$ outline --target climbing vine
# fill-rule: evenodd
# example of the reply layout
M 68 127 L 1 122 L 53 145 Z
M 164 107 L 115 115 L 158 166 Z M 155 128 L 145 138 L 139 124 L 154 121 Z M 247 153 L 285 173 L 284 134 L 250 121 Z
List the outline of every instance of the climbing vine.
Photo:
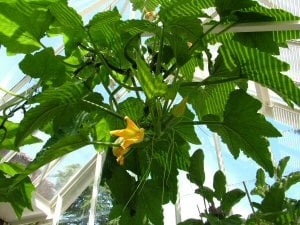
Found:
M 34 188 L 29 177 L 31 173 L 52 161 L 84 146 L 91 145 L 98 151 L 107 151 L 102 181 L 108 185 L 114 202 L 109 219 L 122 224 L 163 224 L 163 204 L 176 202 L 178 187 L 177 175 L 179 170 L 188 172 L 191 181 L 199 186 L 198 193 L 206 199 L 211 211 L 206 212 L 204 221 L 188 221 L 183 224 L 244 224 L 243 220 L 237 215 L 229 216 L 229 210 L 246 194 L 241 190 L 225 191 L 226 179 L 221 171 L 216 172 L 214 190 L 204 187 L 205 172 L 202 167 L 205 150 L 190 153 L 190 144 L 200 145 L 201 137 L 195 131 L 195 126 L 204 126 L 217 133 L 237 160 L 241 151 L 253 160 L 267 173 L 272 177 L 276 171 L 271 159 L 268 138 L 282 136 L 258 111 L 263 103 L 247 93 L 247 81 L 254 81 L 274 91 L 290 105 L 300 105 L 300 89 L 283 72 L 289 70 L 289 65 L 276 57 L 279 53 L 279 47 L 286 47 L 286 40 L 300 38 L 299 31 L 289 31 L 238 33 L 227 32 L 229 28 L 239 23 L 300 20 L 295 16 L 282 10 L 266 8 L 252 0 L 198 0 L 157 0 L 153 1 L 131 0 L 134 10 L 140 11 L 141 19 L 123 20 L 117 8 L 97 13 L 86 24 L 77 12 L 69 6 L 67 0 L 0 0 L 0 44 L 6 48 L 7 54 L 24 54 L 19 66 L 24 74 L 38 80 L 33 90 L 19 94 L 12 93 L 17 101 L 3 106 L 0 124 L 1 134 L 1 150 L 7 149 L 17 151 L 22 146 L 40 141 L 31 134 L 37 129 L 51 136 L 30 164 L 25 167 L 10 162 L 0 163 L 0 201 L 10 203 L 20 219 L 24 208 L 32 209 L 31 199 Z M 58 55 L 46 39 L 50 40 L 57 36 L 63 37 L 64 52 Z M 11 117 L 18 110 L 24 110 L 24 117 L 20 123 L 12 122 Z M 206 9 L 215 7 L 218 17 L 208 14 Z M 257 214 L 263 213 L 268 200 L 264 200 Z M 263 193 L 266 195 L 275 192 L 273 187 Z M 216 47 L 218 54 L 215 58 L 211 45 Z M 300 181 L 299 174 L 294 177 L 293 184 Z M 220 200 L 219 208 L 213 203 Z M 218 211 L 218 216 L 212 213 Z

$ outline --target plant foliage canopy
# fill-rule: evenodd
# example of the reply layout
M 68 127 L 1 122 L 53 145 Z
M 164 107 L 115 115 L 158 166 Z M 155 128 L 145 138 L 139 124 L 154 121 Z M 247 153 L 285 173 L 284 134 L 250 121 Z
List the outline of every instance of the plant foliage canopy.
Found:
M 23 54 L 25 58 L 18 64 L 24 74 L 36 79 L 38 83 L 34 92 L 25 93 L 19 100 L 5 108 L 0 118 L 1 138 L 0 150 L 6 149 L 18 151 L 21 146 L 41 141 L 31 135 L 37 129 L 51 135 L 36 157 L 26 168 L 10 163 L 0 163 L 0 201 L 10 203 L 20 219 L 24 208 L 32 209 L 31 199 L 34 188 L 29 177 L 31 173 L 50 162 L 85 145 L 93 145 L 97 151 L 107 151 L 102 182 L 108 184 L 114 203 L 109 217 L 124 225 L 163 224 L 162 205 L 169 202 L 175 203 L 178 189 L 177 180 L 178 171 L 183 170 L 189 173 L 189 179 L 200 188 L 196 191 L 203 196 L 211 206 L 210 211 L 219 210 L 223 217 L 215 217 L 209 212 L 206 217 L 210 224 L 243 224 L 237 215 L 227 216 L 231 209 L 245 194 L 237 189 L 226 192 L 226 178 L 220 170 L 214 175 L 214 191 L 204 186 L 205 175 L 204 166 L 205 149 L 196 151 L 191 157 L 190 144 L 200 145 L 201 139 L 195 131 L 195 126 L 206 126 L 212 131 L 217 133 L 235 158 L 242 152 L 253 160 L 272 177 L 277 172 L 271 160 L 268 138 L 282 135 L 259 113 L 262 103 L 247 93 L 247 81 L 253 81 L 274 91 L 290 105 L 300 105 L 300 89 L 283 72 L 289 70 L 289 65 L 276 57 L 279 53 L 279 47 L 285 47 L 287 40 L 300 38 L 300 31 L 289 31 L 238 33 L 231 33 L 226 30 L 238 23 L 300 20 L 295 16 L 282 10 L 266 8 L 252 0 L 185 0 L 157 0 L 153 1 L 132 0 L 133 8 L 141 12 L 141 19 L 123 20 L 117 8 L 98 13 L 85 25 L 80 15 L 63 0 L 0 0 L 0 44 L 6 48 L 7 54 Z M 57 55 L 52 47 L 44 44 L 44 37 L 51 39 L 56 36 L 64 37 L 64 53 Z M 267 211 L 270 199 L 282 189 L 274 185 L 269 191 L 259 209 Z M 26 112 L 20 124 L 10 120 L 15 111 L 22 109 Z M 202 80 L 194 79 L 195 69 L 208 67 L 208 72 Z M 117 138 L 110 135 L 110 131 L 126 129 L 126 135 Z M 120 166 L 113 154 L 113 148 L 124 158 Z M 215 7 L 219 18 L 211 17 L 206 9 Z M 219 45 L 217 57 L 213 57 L 211 45 Z M 143 138 L 136 138 L 136 129 L 143 129 Z M 183 224 L 205 224 L 200 221 L 190 220 Z M 118 97 L 125 89 L 128 97 L 124 99 Z M 214 206 L 214 198 L 221 202 L 219 209 Z M 220 25 L 226 28 L 220 32 L 213 32 Z M 300 177 L 296 173 L 293 183 L 297 183 Z M 126 127 L 125 118 L 133 124 Z M 204 30 L 204 22 L 211 27 Z

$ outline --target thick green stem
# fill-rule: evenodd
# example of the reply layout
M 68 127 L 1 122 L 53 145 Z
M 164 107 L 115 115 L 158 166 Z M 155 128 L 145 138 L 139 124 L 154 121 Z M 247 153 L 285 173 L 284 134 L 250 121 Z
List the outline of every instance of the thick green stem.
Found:
M 118 111 L 118 104 L 114 96 L 116 90 L 115 89 L 112 93 L 110 90 L 107 86 L 103 85 L 105 89 L 109 96 L 109 99 L 110 107 L 113 111 L 115 105 L 116 111 Z
M 107 142 L 93 141 L 94 142 L 90 142 L 90 144 L 99 145 L 109 146 L 114 147 L 120 147 L 120 144 L 110 143 L 112 142 Z
M 1 87 L 0 86 L 0 90 L 6 93 L 7 94 L 11 95 L 12 96 L 20 98 L 25 100 L 29 100 L 27 98 L 21 95 L 19 95 L 15 93 L 5 89 Z
M 160 73 L 161 69 L 161 67 L 163 51 L 164 35 L 164 28 L 162 28 L 161 33 L 160 42 L 158 56 L 156 70 L 155 72 L 157 76 Z
M 181 87 L 187 87 L 198 86 L 211 85 L 224 83 L 232 81 L 235 81 L 243 78 L 240 77 L 238 76 L 235 77 L 230 77 L 218 80 L 211 80 L 211 77 L 209 77 L 209 78 L 199 82 L 185 82 L 180 84 Z
M 110 110 L 110 109 L 107 108 L 102 106 L 90 101 L 83 99 L 82 100 L 83 102 L 96 106 L 96 107 L 105 112 L 123 121 L 124 121 L 124 117 L 115 112 Z
M 223 123 L 220 121 L 182 121 L 184 122 L 179 122 L 178 125 L 183 126 L 189 126 L 204 125 L 219 125 Z
M 87 30 L 88 37 L 89 37 L 91 42 L 93 46 L 96 51 L 93 51 L 99 58 L 101 62 L 101 63 L 109 73 L 110 75 L 114 80 L 116 82 L 124 88 L 131 90 L 139 91 L 143 90 L 140 88 L 132 87 L 125 84 L 118 80 L 114 74 L 114 72 L 107 63 L 106 60 L 103 55 L 98 48 L 96 44 L 94 44 L 93 40 L 89 32 Z

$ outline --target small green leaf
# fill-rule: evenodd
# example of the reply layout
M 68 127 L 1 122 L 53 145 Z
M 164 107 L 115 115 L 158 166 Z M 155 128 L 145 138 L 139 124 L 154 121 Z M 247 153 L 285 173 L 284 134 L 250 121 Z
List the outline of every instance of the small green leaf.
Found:
M 220 170 L 215 173 L 213 181 L 213 186 L 215 190 L 215 196 L 218 200 L 222 200 L 221 199 L 226 192 L 226 178 L 222 171 L 221 172 Z
M 223 219 L 219 219 L 217 216 L 209 214 L 204 215 L 206 216 L 210 224 L 211 225 L 240 225 L 244 224 L 244 222 L 240 215 L 233 215 Z
M 290 156 L 287 156 L 285 157 L 279 161 L 278 165 L 276 169 L 276 174 L 279 179 L 281 179 L 285 169 L 290 158 Z
M 21 219 L 23 211 L 25 207 L 31 210 L 33 210 L 32 206 L 31 205 L 32 194 L 35 189 L 34 185 L 31 182 L 30 178 L 28 177 L 27 177 L 20 183 L 18 185 L 15 189 L 15 191 L 8 193 L 10 194 L 9 197 L 10 202 L 14 210 L 17 215 L 18 219 Z
M 257 162 L 261 166 L 273 177 L 274 170 L 270 152 L 268 148 L 269 143 L 266 137 L 277 137 L 282 135 L 275 128 L 271 123 L 267 122 L 263 115 L 256 112 L 261 108 L 261 103 L 241 90 L 238 90 L 231 93 L 228 102 L 227 102 L 223 116 L 223 121 L 221 121 L 215 116 L 207 116 L 203 119 L 208 123 L 208 128 L 214 132 L 217 132 L 221 137 L 223 142 L 226 143 L 229 149 L 235 158 L 238 157 L 240 150 Z
M 8 120 L 4 123 L 4 126 L 7 130 L 5 138 L 0 144 L 0 150 L 7 149 L 5 150 L 10 150 L 19 151 L 19 148 L 14 145 L 15 141 L 16 135 L 19 125 L 20 124 L 12 122 Z M 30 135 L 26 137 L 23 142 L 22 145 L 32 144 L 42 142 L 42 140 L 31 135 Z M 2 122 L 4 118 L 5 117 L 0 116 L 0 121 Z
M 32 193 L 35 189 L 33 184 L 31 182 L 30 178 L 25 176 L 22 180 L 17 183 L 17 185 L 13 185 L 17 177 L 15 177 L 7 178 L 0 170 L 0 202 L 9 202 L 13 208 L 19 220 L 20 219 L 21 219 L 24 209 L 27 208 L 33 211 L 31 203 Z
M 271 213 L 282 212 L 283 208 L 284 208 L 285 196 L 285 190 L 281 187 L 278 185 L 273 185 L 270 189 L 266 194 L 264 199 L 262 200 L 260 208 L 261 211 L 266 214 Z M 263 216 L 263 218 L 269 221 L 276 222 L 276 217 L 273 217 L 275 216 L 268 214 L 270 215 Z
M 4 163 L 0 163 L 0 171 L 1 171 L 10 176 L 13 176 L 19 173 L 24 170 L 24 166 L 20 164 L 5 162 Z
M 201 220 L 193 219 L 189 219 L 187 220 L 186 220 L 182 222 L 181 222 L 177 225 L 204 225 L 204 224 Z
M 33 55 L 26 55 L 24 59 L 21 61 L 19 65 L 22 71 L 33 78 L 39 78 L 44 82 L 50 80 L 54 82 L 58 85 L 62 84 L 66 79 L 66 73 L 65 75 L 66 70 L 65 66 L 62 61 L 60 56 L 55 56 L 54 52 L 52 48 L 46 48 L 41 51 L 36 53 Z
M 190 165 L 188 177 L 190 181 L 196 184 L 200 187 L 202 187 L 204 183 L 205 179 L 204 162 L 204 154 L 202 150 L 200 149 L 198 149 L 198 150 L 194 152 L 191 158 L 191 163 Z
M 164 82 L 160 76 L 155 77 L 150 71 L 150 69 L 144 61 L 139 57 L 137 57 L 136 61 L 138 69 L 136 75 L 148 99 L 151 99 L 155 97 L 161 96 L 165 94 L 167 90 L 167 86 Z
M 292 186 L 300 182 L 300 171 L 298 171 L 296 172 L 291 173 L 286 177 L 286 181 L 284 183 L 285 192 L 286 191 Z
M 214 204 L 213 198 L 214 200 L 215 195 L 213 190 L 205 186 L 203 186 L 201 187 L 197 189 L 195 189 L 197 190 L 194 192 L 199 194 L 209 202 L 209 203 Z
M 229 213 L 233 206 L 239 202 L 245 195 L 245 193 L 239 189 L 234 189 L 224 194 L 221 201 L 221 207 L 224 212 Z
M 267 192 L 269 188 L 265 181 L 265 174 L 264 172 L 261 168 L 257 170 L 256 176 L 256 180 L 255 187 L 251 192 L 252 195 L 258 195 L 262 197 L 264 197 L 266 192 Z

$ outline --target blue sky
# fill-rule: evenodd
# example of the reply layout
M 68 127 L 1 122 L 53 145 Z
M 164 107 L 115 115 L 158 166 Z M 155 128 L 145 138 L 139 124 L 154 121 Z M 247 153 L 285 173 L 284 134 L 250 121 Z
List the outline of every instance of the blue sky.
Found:
M 242 154 L 238 160 L 234 160 L 226 146 L 222 144 L 222 149 L 227 180 L 230 187 L 243 189 L 242 185 L 242 181 L 246 181 L 247 185 L 250 190 L 253 188 L 255 181 L 255 176 L 258 166 L 252 161 Z M 291 127 L 272 121 L 275 126 L 284 134 L 284 138 L 274 139 L 270 139 L 271 146 L 276 162 L 288 154 L 292 157 L 286 171 L 290 172 L 300 170 L 300 135 L 294 132 Z M 0 50 L 0 87 L 10 89 L 22 79 L 23 75 L 18 68 L 18 63 L 23 57 L 23 55 L 13 56 L 6 56 L 5 48 L 1 47 Z M 182 174 L 181 180 L 183 184 L 182 189 L 182 204 L 183 220 L 192 217 L 197 218 L 198 214 L 197 204 L 202 205 L 202 199 L 193 194 L 195 187 L 185 179 L 185 174 Z M 204 127 L 197 127 L 196 129 L 202 143 L 201 147 L 205 152 L 206 171 L 211 174 L 218 170 L 218 165 L 211 132 Z M 59 170 L 61 170 L 70 164 L 78 162 L 83 165 L 90 159 L 95 152 L 90 145 L 71 154 L 64 159 L 60 165 L 56 167 L 52 174 Z M 36 152 L 42 147 L 41 143 L 36 145 L 26 146 L 21 150 L 34 158 Z M 70 5 L 74 6 L 78 10 L 85 6 L 92 4 L 95 0 L 84 1 L 78 0 L 70 0 Z M 48 46 L 58 47 L 62 42 L 61 36 L 56 38 L 44 39 L 43 42 Z M 248 202 L 244 200 L 239 207 L 237 213 L 241 213 L 245 215 L 250 212 L 250 207 Z M 300 199 L 299 184 L 289 191 L 289 196 Z M 211 186 L 212 182 L 211 176 L 207 176 L 207 184 Z M 289 144 L 285 141 L 290 137 L 294 138 L 294 142 Z M 90 19 L 92 14 L 84 17 L 85 24 Z M 34 80 L 23 88 L 23 90 L 34 84 Z M 129 10 L 127 10 L 124 17 L 129 17 Z M 4 93 L 0 91 L 0 98 Z M 105 7 L 109 7 L 108 3 Z M 98 7 L 97 11 L 101 11 Z M 119 7 L 124 6 L 119 4 Z

